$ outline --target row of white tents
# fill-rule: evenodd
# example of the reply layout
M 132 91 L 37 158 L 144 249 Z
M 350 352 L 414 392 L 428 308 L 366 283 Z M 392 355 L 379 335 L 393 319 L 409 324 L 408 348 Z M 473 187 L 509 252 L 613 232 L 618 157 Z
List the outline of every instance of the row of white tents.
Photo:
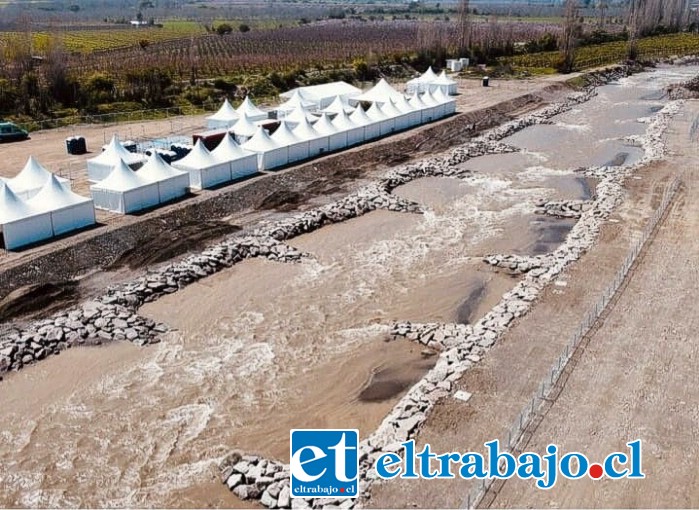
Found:
M 0 176 L 0 184 L 5 183 L 12 192 L 20 198 L 25 199 L 33 198 L 45 185 L 51 173 L 44 167 L 32 156 L 28 160 L 24 167 L 15 177 L 5 179 Z M 56 178 L 61 185 L 70 191 L 70 181 L 57 175 Z
M 186 195 L 189 190 L 190 182 L 188 173 L 178 170 L 167 164 L 157 152 L 153 152 L 146 162 L 137 172 L 133 170 L 123 161 L 118 162 L 106 178 L 89 188 L 96 207 L 102 209 L 123 214 L 128 214 L 155 207 Z
M 14 178 L 0 181 L 0 225 L 5 249 L 15 249 L 45 240 L 87 227 L 95 223 L 94 201 L 73 192 L 68 181 L 48 171 L 31 156 L 22 171 Z
M 268 119 L 268 113 L 255 106 L 247 96 L 238 108 L 234 109 L 227 98 L 220 109 L 214 114 L 206 118 L 207 122 L 207 127 L 211 129 L 224 128 L 231 128 L 240 118 L 245 117 L 253 122 Z
M 337 97 L 346 102 L 362 93 L 362 90 L 345 82 L 339 81 L 323 84 L 299 87 L 280 94 L 280 98 L 287 100 L 287 103 L 298 95 L 302 101 L 311 106 L 310 110 L 322 110 L 329 106 Z
M 104 181 L 115 167 L 123 163 L 133 170 L 139 169 L 145 162 L 147 158 L 144 154 L 129 152 L 122 144 L 116 136 L 113 136 L 110 142 L 107 146 L 100 154 L 93 158 L 87 159 L 87 166 L 88 180 L 92 182 Z
M 370 90 L 354 98 L 355 102 L 368 102 L 373 103 L 366 112 L 360 104 L 353 108 L 339 96 L 319 113 L 319 117 L 305 109 L 303 103 L 297 102 L 294 110 L 284 116 L 277 130 L 271 135 L 261 126 L 257 126 L 254 135 L 241 144 L 241 149 L 257 154 L 259 170 L 269 170 L 326 153 L 346 148 L 438 119 L 455 112 L 455 101 L 440 90 L 433 95 L 431 91 L 408 98 L 388 84 L 383 80 Z M 234 126 L 231 130 L 239 137 Z
M 409 94 L 429 92 L 435 93 L 440 90 L 447 95 L 455 95 L 457 92 L 457 82 L 447 76 L 445 71 L 438 75 L 430 67 L 422 75 L 407 82 L 406 91 Z
M 107 176 L 90 187 L 91 193 L 97 208 L 103 209 L 123 214 L 128 214 L 156 207 L 187 195 L 190 189 L 204 189 L 231 182 L 257 173 L 258 167 L 257 155 L 241 148 L 231 135 L 227 134 L 214 151 L 209 151 L 202 142 L 198 141 L 188 155 L 170 165 L 155 151 L 149 156 L 144 164 L 136 171 L 122 159 L 116 159 L 113 166 Z M 120 145 L 116 135 L 108 146 Z
M 189 173 L 190 185 L 193 189 L 205 189 L 240 179 L 257 173 L 257 155 L 242 148 L 228 132 L 213 151 L 209 151 L 200 139 L 198 140 L 193 149 L 186 157 L 173 163 L 173 167 Z
M 330 100 L 328 93 L 332 89 L 326 86 L 316 91 L 311 102 L 300 91 L 292 92 L 279 114 L 282 119 L 278 128 L 270 135 L 260 122 L 268 118 L 267 113 L 258 108 L 247 98 L 236 111 L 227 103 L 210 119 L 231 130 L 212 152 L 199 140 L 187 157 L 168 165 L 155 150 L 150 157 L 126 150 L 115 135 L 101 154 L 87 161 L 88 177 L 94 184 L 90 187 L 92 198 L 82 197 L 71 190 L 69 181 L 48 171 L 32 157 L 16 177 L 0 180 L 0 229 L 6 249 L 15 249 L 95 224 L 95 207 L 125 214 L 155 207 L 186 195 L 190 189 L 209 188 L 256 174 L 259 170 L 269 170 L 355 145 L 441 118 L 455 112 L 455 103 L 441 87 L 407 97 L 382 80 L 376 86 L 360 95 L 347 88 Z M 362 106 L 363 102 L 372 103 L 366 112 Z

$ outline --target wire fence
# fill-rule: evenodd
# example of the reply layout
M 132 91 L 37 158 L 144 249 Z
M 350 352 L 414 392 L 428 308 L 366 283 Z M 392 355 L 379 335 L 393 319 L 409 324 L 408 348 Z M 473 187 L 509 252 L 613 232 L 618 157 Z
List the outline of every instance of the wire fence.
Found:
M 538 412 L 544 403 L 550 401 L 556 385 L 576 350 L 607 307 L 625 280 L 630 270 L 646 243 L 650 239 L 663 216 L 674 199 L 679 188 L 680 178 L 675 178 L 667 187 L 661 203 L 650 219 L 641 236 L 631 249 L 622 266 L 616 274 L 612 282 L 594 306 L 589 310 L 559 357 L 539 385 L 534 395 L 521 411 L 508 431 L 503 450 L 515 454 L 527 430 L 539 415 Z M 461 508 L 476 508 L 486 495 L 495 480 L 491 478 L 482 480 L 468 493 Z
M 149 120 L 160 120 L 189 115 L 201 114 L 214 111 L 221 105 L 205 104 L 201 107 L 185 106 L 178 106 L 169 108 L 136 110 L 94 115 L 77 115 L 51 119 L 34 120 L 27 122 L 16 122 L 18 126 L 30 132 L 47 129 L 68 128 L 80 125 L 114 125 L 122 123 L 142 122 Z
M 13 327 L 11 324 L 7 323 L 2 323 L 4 324 L 0 324 L 0 340 L 3 340 L 9 334 L 13 331 Z

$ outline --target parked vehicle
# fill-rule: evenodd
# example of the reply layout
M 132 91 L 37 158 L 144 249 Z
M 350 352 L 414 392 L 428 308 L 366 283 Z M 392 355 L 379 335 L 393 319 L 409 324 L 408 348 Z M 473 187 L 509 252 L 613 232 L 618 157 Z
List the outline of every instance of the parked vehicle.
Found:
M 0 142 L 9 142 L 23 140 L 27 139 L 29 136 L 28 132 L 9 122 L 0 122 Z

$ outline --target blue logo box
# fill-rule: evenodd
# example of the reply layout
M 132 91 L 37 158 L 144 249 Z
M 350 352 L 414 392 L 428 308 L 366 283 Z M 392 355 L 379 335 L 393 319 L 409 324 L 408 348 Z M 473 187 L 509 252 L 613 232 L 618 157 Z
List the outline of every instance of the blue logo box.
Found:
M 322 497 L 327 498 L 358 498 L 359 463 L 358 458 L 359 435 L 357 429 L 292 429 L 290 433 L 290 447 L 291 497 L 302 498 Z

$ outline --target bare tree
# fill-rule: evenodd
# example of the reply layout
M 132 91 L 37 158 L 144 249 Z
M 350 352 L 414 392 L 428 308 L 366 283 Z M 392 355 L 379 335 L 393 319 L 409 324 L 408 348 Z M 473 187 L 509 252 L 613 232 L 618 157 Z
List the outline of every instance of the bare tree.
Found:
M 634 54 L 638 38 L 652 33 L 661 27 L 673 31 L 679 31 L 687 28 L 691 15 L 692 0 L 630 0 L 629 6 L 628 19 L 630 30 L 630 42 L 629 49 L 630 57 Z
M 31 31 L 31 19 L 24 13 L 17 18 L 16 23 L 18 31 L 7 38 L 4 45 L 3 58 L 6 62 L 7 71 L 10 78 L 18 84 L 23 76 L 31 71 L 33 67 L 32 56 L 33 39 Z
M 609 7 L 607 0 L 597 0 L 596 6 L 599 14 L 598 23 L 600 29 L 604 29 L 606 22 L 606 12 Z
M 459 56 L 466 55 L 470 50 L 472 42 L 471 39 L 471 28 L 470 19 L 469 0 L 460 0 L 459 9 L 458 41 L 457 46 Z
M 198 42 L 193 35 L 190 39 L 190 43 L 188 48 L 187 59 L 189 69 L 190 73 L 189 81 L 192 86 L 196 85 L 197 80 L 198 76 L 199 64 L 199 51 Z
M 427 63 L 440 66 L 444 64 L 444 60 L 446 57 L 446 45 L 448 38 L 444 36 L 448 33 L 441 24 L 433 23 L 428 23 L 420 26 L 417 32 L 417 46 L 419 52 Z
M 575 60 L 577 45 L 577 37 L 579 33 L 579 12 L 577 0 L 566 0 L 564 10 L 563 31 L 560 42 L 561 59 L 559 69 L 563 72 L 567 73 L 573 70 Z
M 644 6 L 645 0 L 631 0 L 629 6 L 629 22 L 628 20 L 629 28 L 629 36 L 627 50 L 627 58 L 632 61 L 636 59 L 638 54 L 638 43 L 637 43 L 639 31 L 639 18 Z

